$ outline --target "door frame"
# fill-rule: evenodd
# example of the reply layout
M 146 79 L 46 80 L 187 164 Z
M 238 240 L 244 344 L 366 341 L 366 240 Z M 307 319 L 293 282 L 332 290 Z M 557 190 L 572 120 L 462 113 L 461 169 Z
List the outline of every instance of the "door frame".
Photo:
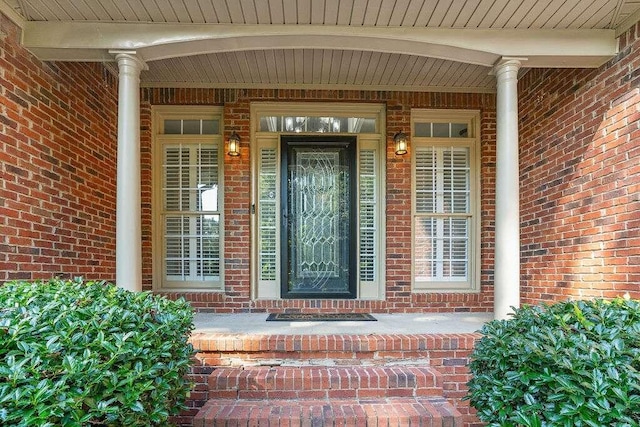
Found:
M 373 161 L 375 178 L 373 198 L 374 207 L 372 211 L 375 217 L 374 228 L 373 255 L 376 259 L 373 269 L 367 278 L 363 279 L 359 259 L 357 285 L 357 300 L 372 300 L 381 301 L 385 299 L 387 270 L 386 261 L 386 204 L 387 184 L 386 175 L 387 161 L 389 156 L 388 147 L 390 137 L 386 133 L 386 105 L 382 103 L 317 102 L 251 101 L 250 106 L 250 138 L 251 200 L 248 211 L 250 215 L 251 233 L 250 281 L 251 285 L 251 299 L 260 305 L 264 301 L 286 300 L 281 297 L 279 258 L 280 254 L 279 239 L 275 245 L 275 253 L 278 259 L 275 276 L 263 276 L 263 266 L 260 262 L 261 258 L 261 239 L 260 214 L 262 207 L 259 190 L 261 163 L 265 152 L 265 161 L 272 152 L 277 156 L 279 166 L 280 152 L 280 136 L 286 133 L 279 130 L 263 129 L 262 117 L 300 116 L 327 117 L 361 117 L 375 119 L 375 130 L 370 132 L 338 133 L 333 135 L 352 135 L 357 137 L 358 191 L 360 195 L 363 152 Z M 280 185 L 274 188 L 277 213 L 280 208 Z M 275 228 L 280 231 L 280 214 L 275 217 Z M 279 183 L 280 167 L 270 172 L 275 174 Z M 297 134 L 320 135 L 316 131 Z M 362 249 L 359 235 L 358 252 Z M 359 211 L 363 207 L 360 199 Z M 364 230 L 358 228 L 359 234 Z
M 353 299 L 357 298 L 358 234 L 358 191 L 357 160 L 357 136 L 317 135 L 291 135 L 285 134 L 280 136 L 280 153 L 281 157 L 280 166 L 280 193 L 281 197 L 280 216 L 280 270 L 281 298 L 286 299 Z M 347 245 L 348 255 L 348 290 L 344 292 L 333 292 L 329 293 L 317 292 L 293 292 L 289 290 L 289 261 L 290 245 L 286 244 L 289 240 L 289 228 L 287 224 L 288 210 L 288 185 L 287 181 L 289 161 L 289 150 L 290 146 L 296 146 L 313 148 L 322 147 L 330 148 L 334 147 L 347 148 L 347 166 L 349 170 L 349 188 L 350 192 L 349 209 L 349 240 Z

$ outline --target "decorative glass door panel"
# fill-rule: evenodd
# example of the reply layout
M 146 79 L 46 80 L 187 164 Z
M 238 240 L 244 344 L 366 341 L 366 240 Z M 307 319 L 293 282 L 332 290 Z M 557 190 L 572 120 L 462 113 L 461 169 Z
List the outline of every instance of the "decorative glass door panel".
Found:
M 356 259 L 355 216 L 356 212 L 355 137 L 282 136 L 282 219 L 281 224 L 282 298 L 355 298 L 356 270 Z

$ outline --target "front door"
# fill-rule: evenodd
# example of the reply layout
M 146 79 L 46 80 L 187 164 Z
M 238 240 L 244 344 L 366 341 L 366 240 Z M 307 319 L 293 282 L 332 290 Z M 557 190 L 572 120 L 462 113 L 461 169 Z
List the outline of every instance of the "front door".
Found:
M 282 298 L 356 298 L 357 251 L 356 240 L 356 136 L 281 136 L 281 177 L 282 211 L 281 248 Z

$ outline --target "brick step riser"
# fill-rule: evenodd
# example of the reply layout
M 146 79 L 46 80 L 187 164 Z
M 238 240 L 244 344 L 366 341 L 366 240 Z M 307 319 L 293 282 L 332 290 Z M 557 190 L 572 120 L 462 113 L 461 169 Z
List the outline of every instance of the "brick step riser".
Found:
M 266 368 L 217 368 L 209 378 L 209 398 L 270 399 L 301 399 L 397 397 L 442 396 L 442 379 L 439 373 L 428 367 L 408 367 L 384 367 L 296 368 L 288 367 Z
M 389 390 L 385 389 L 375 390 L 324 390 L 282 391 L 262 391 L 258 392 L 246 391 L 214 391 L 209 393 L 208 397 L 212 399 L 236 399 L 257 400 L 280 399 L 341 399 L 348 398 L 361 399 L 376 398 L 399 397 L 441 397 L 443 393 L 442 389 L 434 388 L 428 389 L 397 389 Z
M 429 364 L 433 355 L 440 356 L 431 351 L 422 351 L 418 352 L 317 352 L 313 353 L 277 352 L 254 352 L 232 353 L 211 352 L 203 353 L 201 356 L 209 366 L 227 366 L 231 367 L 250 366 L 342 366 L 346 365 L 375 366 L 400 364 L 404 365 Z M 444 356 L 453 355 L 453 352 L 447 352 Z

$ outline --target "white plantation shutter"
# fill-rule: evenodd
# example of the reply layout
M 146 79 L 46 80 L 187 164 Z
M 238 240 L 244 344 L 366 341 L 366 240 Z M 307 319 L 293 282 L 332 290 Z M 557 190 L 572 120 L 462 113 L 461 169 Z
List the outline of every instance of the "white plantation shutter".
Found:
M 161 214 L 164 228 L 164 277 L 167 283 L 218 281 L 220 277 L 220 232 L 218 148 L 215 144 L 189 143 L 191 144 L 166 144 L 162 147 L 164 152 L 163 173 L 163 194 L 164 208 Z
M 360 185 L 360 280 L 373 282 L 377 279 L 375 275 L 377 260 L 376 237 L 378 220 L 376 215 L 377 209 L 376 174 L 377 166 L 376 151 L 372 150 L 360 150 L 360 169 L 359 173 Z
M 416 217 L 414 234 L 415 238 L 415 281 L 469 281 L 470 207 L 470 153 L 468 147 L 416 147 L 415 181 L 415 207 Z
M 279 235 L 277 228 L 277 168 L 278 164 L 277 159 L 277 150 L 274 148 L 260 148 L 259 153 L 258 196 L 258 252 L 259 274 L 260 280 L 275 281 L 277 272 L 277 240 Z
M 183 205 L 188 205 L 188 194 L 182 191 L 182 183 L 188 180 L 188 167 L 183 169 L 182 165 L 185 160 L 188 166 L 189 151 L 179 146 L 164 146 L 164 181 L 163 185 L 164 193 L 164 216 L 165 274 L 165 278 L 172 277 L 178 279 L 183 278 L 183 273 L 190 266 L 182 264 L 185 257 L 185 250 L 188 246 L 188 242 L 185 242 L 183 236 L 187 234 L 189 227 L 188 220 L 179 215 L 172 215 L 167 212 L 180 212 Z

